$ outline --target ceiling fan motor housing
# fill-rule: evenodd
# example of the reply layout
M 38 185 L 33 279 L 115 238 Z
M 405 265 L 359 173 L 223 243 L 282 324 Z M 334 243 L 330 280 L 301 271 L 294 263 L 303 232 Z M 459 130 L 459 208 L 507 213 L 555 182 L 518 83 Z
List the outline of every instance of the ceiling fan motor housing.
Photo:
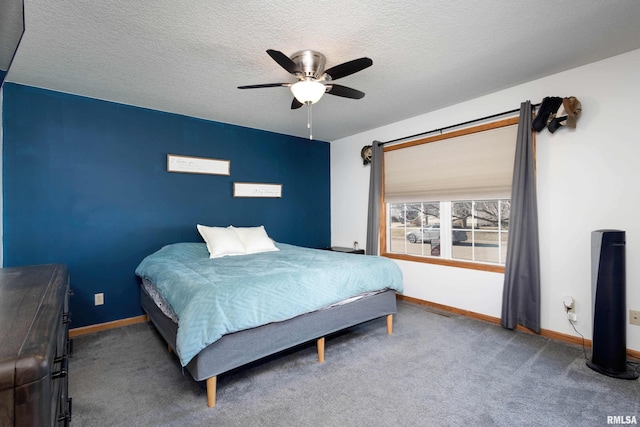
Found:
M 324 73 L 324 69 L 326 61 L 325 56 L 321 53 L 311 50 L 303 50 L 295 53 L 291 56 L 291 60 L 298 65 L 298 66 L 304 73 L 304 77 L 309 77 L 315 79 L 320 79 Z

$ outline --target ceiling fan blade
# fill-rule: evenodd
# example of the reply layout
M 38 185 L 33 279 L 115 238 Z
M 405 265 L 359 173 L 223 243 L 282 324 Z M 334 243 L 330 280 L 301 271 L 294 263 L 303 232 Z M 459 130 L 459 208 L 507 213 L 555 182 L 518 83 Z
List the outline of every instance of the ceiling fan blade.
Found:
M 365 57 L 346 62 L 327 69 L 324 73 L 330 76 L 332 80 L 336 80 L 355 73 L 360 71 L 371 66 L 373 62 L 370 58 Z
M 279 87 L 286 87 L 291 86 L 291 83 L 270 83 L 268 84 L 262 84 L 252 85 L 238 86 L 238 89 L 252 89 L 258 88 Z
M 364 97 L 365 93 L 355 89 L 340 85 L 334 84 L 327 84 L 326 86 L 328 87 L 327 92 L 329 94 L 342 97 L 354 99 L 360 99 Z
M 304 104 L 300 102 L 294 97 L 291 105 L 291 109 L 296 109 L 301 108 Z
M 288 56 L 281 52 L 276 50 L 268 49 L 266 52 L 283 68 L 290 73 L 294 75 L 299 75 L 304 74 L 297 64 L 291 60 Z

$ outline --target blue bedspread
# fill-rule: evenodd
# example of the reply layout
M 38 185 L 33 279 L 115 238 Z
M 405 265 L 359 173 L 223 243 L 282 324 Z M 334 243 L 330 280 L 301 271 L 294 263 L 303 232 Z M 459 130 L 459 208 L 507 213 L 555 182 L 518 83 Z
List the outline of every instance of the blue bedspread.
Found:
M 179 320 L 176 349 L 182 365 L 186 366 L 197 353 L 226 334 L 274 322 L 286 320 L 366 292 L 390 288 L 399 292 L 403 291 L 402 272 L 392 260 L 381 257 L 367 256 L 304 248 L 276 242 L 279 251 L 210 259 L 205 243 L 178 243 L 166 246 L 145 258 L 136 269 L 136 274 L 153 282 L 178 316 Z

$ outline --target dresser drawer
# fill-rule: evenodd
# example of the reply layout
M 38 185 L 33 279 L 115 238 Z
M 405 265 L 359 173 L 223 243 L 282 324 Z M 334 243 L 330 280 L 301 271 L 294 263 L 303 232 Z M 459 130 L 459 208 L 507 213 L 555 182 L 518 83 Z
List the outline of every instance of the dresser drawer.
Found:
M 69 281 L 65 265 L 44 265 L 0 269 L 0 336 L 0 425 L 41 426 L 60 426 L 59 418 L 64 423 L 68 405 L 67 401 L 68 313 Z

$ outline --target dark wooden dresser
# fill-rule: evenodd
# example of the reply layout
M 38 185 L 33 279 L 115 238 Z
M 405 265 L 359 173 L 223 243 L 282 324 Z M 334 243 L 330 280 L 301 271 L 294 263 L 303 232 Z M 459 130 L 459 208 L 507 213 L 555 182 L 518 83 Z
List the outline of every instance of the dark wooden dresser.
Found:
M 57 264 L 20 267 L 0 268 L 0 426 L 66 426 L 71 420 L 71 400 L 68 395 L 67 364 L 69 349 L 68 332 L 69 316 L 68 312 L 69 280 L 66 266 Z

